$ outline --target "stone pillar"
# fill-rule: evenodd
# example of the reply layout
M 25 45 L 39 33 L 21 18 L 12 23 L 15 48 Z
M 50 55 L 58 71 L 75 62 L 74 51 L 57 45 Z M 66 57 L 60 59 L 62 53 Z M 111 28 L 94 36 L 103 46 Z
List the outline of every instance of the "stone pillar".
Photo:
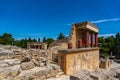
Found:
M 91 47 L 94 47 L 94 33 L 91 33 Z
M 85 47 L 88 47 L 89 43 L 89 32 L 86 32 L 85 35 Z
M 95 47 L 98 47 L 98 34 L 95 34 Z
M 82 39 L 79 39 L 78 42 L 78 48 L 81 48 L 82 46 Z
M 72 49 L 72 43 L 68 43 L 68 49 Z

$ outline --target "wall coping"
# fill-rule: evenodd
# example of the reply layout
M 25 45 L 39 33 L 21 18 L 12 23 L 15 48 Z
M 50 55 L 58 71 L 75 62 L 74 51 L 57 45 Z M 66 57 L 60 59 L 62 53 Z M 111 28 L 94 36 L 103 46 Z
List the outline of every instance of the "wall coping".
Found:
M 70 49 L 60 49 L 59 48 L 58 53 L 66 53 L 64 54 L 75 52 L 79 52 L 88 51 L 95 50 L 99 50 L 99 47 L 94 47 L 90 48 L 82 48 Z

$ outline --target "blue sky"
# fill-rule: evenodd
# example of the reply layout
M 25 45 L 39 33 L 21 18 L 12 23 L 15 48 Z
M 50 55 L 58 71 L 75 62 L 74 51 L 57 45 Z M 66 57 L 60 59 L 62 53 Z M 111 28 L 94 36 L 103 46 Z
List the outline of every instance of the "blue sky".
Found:
M 63 34 L 68 35 L 70 30 L 71 26 L 70 24 L 75 23 L 86 21 L 90 21 L 99 27 L 99 35 L 112 35 L 118 32 L 120 32 L 120 0 L 0 0 L 0 34 L 2 34 L 5 32 L 11 33 L 15 38 L 19 39 L 27 37 L 38 38 L 38 37 L 42 38 L 44 36 L 49 37 L 56 38 L 60 32 L 65 33 Z

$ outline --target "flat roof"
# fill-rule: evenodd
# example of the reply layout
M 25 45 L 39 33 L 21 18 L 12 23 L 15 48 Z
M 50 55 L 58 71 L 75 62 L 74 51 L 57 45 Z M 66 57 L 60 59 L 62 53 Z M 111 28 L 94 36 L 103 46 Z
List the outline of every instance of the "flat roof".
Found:
M 98 27 L 92 23 L 88 21 L 84 21 L 86 22 L 83 22 L 72 24 L 77 26 L 84 25 L 89 25 L 97 29 L 98 29 Z

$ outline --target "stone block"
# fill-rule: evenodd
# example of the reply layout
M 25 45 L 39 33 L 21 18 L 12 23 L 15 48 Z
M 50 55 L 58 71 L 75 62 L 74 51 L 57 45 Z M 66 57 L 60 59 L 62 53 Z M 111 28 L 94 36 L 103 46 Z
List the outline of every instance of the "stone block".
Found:
M 21 63 L 21 69 L 26 70 L 27 70 L 31 69 L 35 67 L 34 63 L 31 61 L 29 62 L 27 62 Z
M 103 69 L 108 69 L 110 66 L 110 61 L 106 60 L 104 60 L 100 62 L 100 66 L 99 67 Z

